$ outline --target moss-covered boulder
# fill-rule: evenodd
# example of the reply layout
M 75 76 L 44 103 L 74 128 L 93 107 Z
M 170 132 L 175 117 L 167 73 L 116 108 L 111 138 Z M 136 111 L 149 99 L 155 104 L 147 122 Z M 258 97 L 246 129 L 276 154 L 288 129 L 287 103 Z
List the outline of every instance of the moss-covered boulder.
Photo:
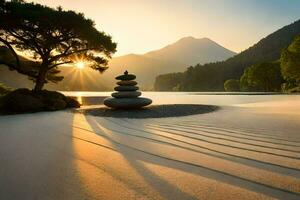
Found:
M 43 90 L 38 92 L 33 93 L 33 97 L 34 96 L 40 100 L 42 102 L 43 102 L 45 110 L 50 111 L 60 110 L 65 109 L 67 104 L 66 101 L 67 97 L 62 94 L 58 92 L 52 91 Z
M 4 95 L 12 91 L 13 89 L 1 83 L 0 84 L 0 96 Z
M 2 97 L 0 101 L 0 110 L 5 113 L 24 113 L 31 112 L 46 111 L 50 111 L 61 110 L 67 108 L 76 108 L 80 107 L 79 102 L 58 92 L 45 90 L 37 92 L 34 92 L 28 89 L 18 89 L 11 92 Z
M 70 97 L 67 97 L 66 102 L 67 103 L 66 107 L 69 108 L 79 108 L 81 106 L 79 102 L 76 100 Z
M 16 113 L 35 112 L 41 111 L 44 109 L 44 105 L 40 100 L 33 96 L 32 95 L 30 90 L 26 89 L 19 89 L 6 94 L 1 100 L 1 106 L 3 111 L 6 112 Z

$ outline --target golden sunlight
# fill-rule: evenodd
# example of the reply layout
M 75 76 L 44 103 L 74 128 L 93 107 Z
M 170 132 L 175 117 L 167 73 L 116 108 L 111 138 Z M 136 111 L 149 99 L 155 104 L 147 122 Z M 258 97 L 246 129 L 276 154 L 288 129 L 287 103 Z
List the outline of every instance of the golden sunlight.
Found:
M 83 69 L 86 65 L 86 63 L 82 61 L 80 61 L 76 63 L 75 62 L 75 66 L 79 69 Z

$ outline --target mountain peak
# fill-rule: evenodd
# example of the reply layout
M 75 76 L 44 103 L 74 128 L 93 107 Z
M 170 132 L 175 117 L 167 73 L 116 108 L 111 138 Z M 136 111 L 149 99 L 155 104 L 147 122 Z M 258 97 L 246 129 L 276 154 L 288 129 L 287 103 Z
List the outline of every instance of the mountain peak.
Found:
M 235 55 L 236 53 L 229 50 L 223 47 L 217 43 L 210 39 L 205 37 L 198 39 L 192 36 L 188 36 L 180 39 L 174 43 L 166 46 L 161 49 L 149 52 L 143 55 L 148 57 L 163 60 L 172 60 L 185 65 L 188 66 L 188 65 L 203 64 L 211 62 L 222 61 L 227 59 Z
M 208 41 L 216 43 L 214 41 L 209 38 L 205 37 L 201 38 L 196 38 L 192 36 L 186 36 L 188 37 L 184 37 L 180 39 L 176 42 L 175 43 L 179 42 L 190 41 L 192 42 L 197 41 Z
M 181 41 L 186 41 L 197 40 L 195 37 L 191 36 L 187 36 L 185 37 L 184 37 L 178 40 L 178 42 Z

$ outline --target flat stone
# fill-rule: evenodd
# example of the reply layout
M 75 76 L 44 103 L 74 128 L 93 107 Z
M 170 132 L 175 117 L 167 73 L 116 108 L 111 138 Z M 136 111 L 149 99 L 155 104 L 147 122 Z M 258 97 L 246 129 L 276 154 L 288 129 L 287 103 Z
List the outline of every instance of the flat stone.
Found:
M 137 85 L 137 82 L 132 80 L 128 81 L 121 81 L 117 82 L 118 85 L 123 86 L 133 86 Z
M 139 89 L 139 87 L 135 86 L 118 86 L 113 89 L 116 91 L 135 91 Z
M 120 80 L 129 81 L 129 80 L 133 80 L 137 77 L 133 74 L 125 74 L 123 75 L 118 76 L 114 79 Z
M 119 98 L 135 98 L 141 95 L 141 92 L 137 91 L 123 91 L 121 92 L 116 92 L 112 93 L 112 97 Z
M 152 100 L 147 98 L 140 97 L 136 98 L 114 98 L 111 97 L 104 99 L 104 104 L 109 107 L 113 108 L 126 109 L 140 108 L 151 104 L 152 102 Z

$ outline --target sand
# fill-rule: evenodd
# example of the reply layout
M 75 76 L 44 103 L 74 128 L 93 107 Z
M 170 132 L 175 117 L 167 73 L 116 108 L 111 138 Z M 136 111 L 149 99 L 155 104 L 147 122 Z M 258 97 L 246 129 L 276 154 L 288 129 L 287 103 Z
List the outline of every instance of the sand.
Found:
M 137 119 L 91 116 L 68 111 L 48 112 L 31 114 L 0 116 L 0 199 L 10 200 L 23 199 L 70 199 L 74 200 L 93 199 L 168 199 L 176 200 L 199 199 L 300 199 L 300 114 L 293 112 L 271 112 L 270 107 L 266 108 L 261 106 L 251 105 L 245 106 L 241 105 L 234 107 L 222 106 L 218 111 L 181 117 Z

